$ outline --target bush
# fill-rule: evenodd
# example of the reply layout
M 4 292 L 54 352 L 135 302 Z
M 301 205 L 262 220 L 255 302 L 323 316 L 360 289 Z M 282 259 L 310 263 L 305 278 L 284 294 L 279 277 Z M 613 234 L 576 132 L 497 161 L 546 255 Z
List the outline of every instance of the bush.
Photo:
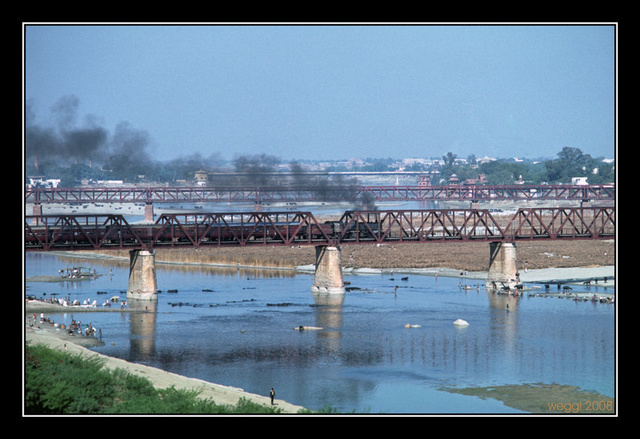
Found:
M 75 414 L 79 413 L 90 414 L 100 412 L 102 408 L 112 400 L 115 392 L 111 384 L 112 379 L 109 372 L 102 369 L 102 363 L 95 357 L 87 359 L 71 355 L 65 352 L 56 351 L 42 346 L 29 346 L 26 351 L 25 362 L 25 407 L 27 413 L 52 414 Z
M 96 414 L 100 413 L 121 414 L 218 414 L 239 413 L 246 414 L 265 413 L 272 414 L 282 412 L 279 408 L 264 406 L 243 398 L 234 406 L 217 404 L 209 399 L 198 398 L 199 392 L 174 388 L 156 390 L 148 379 L 131 374 L 121 369 L 112 370 L 104 369 L 102 361 L 96 357 L 88 359 L 51 349 L 43 345 L 27 346 L 25 352 L 25 414 Z

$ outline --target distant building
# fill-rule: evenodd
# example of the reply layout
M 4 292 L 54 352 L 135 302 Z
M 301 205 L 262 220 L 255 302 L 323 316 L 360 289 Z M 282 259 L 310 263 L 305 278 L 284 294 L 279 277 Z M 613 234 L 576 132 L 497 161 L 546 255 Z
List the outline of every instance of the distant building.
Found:
M 418 185 L 422 187 L 430 186 L 431 184 L 431 179 L 429 175 L 420 175 L 418 178 Z
M 449 184 L 452 185 L 457 185 L 460 183 L 459 179 L 456 174 L 452 174 L 449 179 Z
M 33 176 L 29 178 L 29 182 L 28 187 L 33 188 L 37 187 L 50 188 L 57 188 L 61 180 L 59 179 L 45 179 L 41 176 Z
M 480 174 L 479 173 L 478 178 L 472 179 L 466 179 L 464 182 L 465 185 L 473 185 L 486 184 L 487 182 L 486 175 L 484 174 Z
M 588 184 L 587 179 L 589 177 L 573 177 L 571 180 L 571 184 L 574 185 L 586 185 Z
M 208 181 L 208 173 L 203 170 L 199 170 L 195 172 L 195 180 L 197 185 L 205 185 Z
M 477 164 L 482 164 L 489 163 L 497 160 L 495 159 L 497 158 L 491 158 L 487 156 L 485 156 L 485 157 L 477 159 Z

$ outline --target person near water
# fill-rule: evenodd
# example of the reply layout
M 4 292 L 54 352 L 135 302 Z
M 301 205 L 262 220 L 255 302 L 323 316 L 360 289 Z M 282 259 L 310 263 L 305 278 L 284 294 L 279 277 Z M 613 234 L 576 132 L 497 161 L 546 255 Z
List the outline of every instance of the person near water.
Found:
M 274 405 L 274 402 L 275 392 L 273 388 L 271 388 L 270 393 L 271 405 Z

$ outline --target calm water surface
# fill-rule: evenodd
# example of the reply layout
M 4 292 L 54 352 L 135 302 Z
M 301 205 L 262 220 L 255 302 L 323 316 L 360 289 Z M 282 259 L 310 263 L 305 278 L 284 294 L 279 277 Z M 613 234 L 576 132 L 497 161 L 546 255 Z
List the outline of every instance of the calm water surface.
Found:
M 311 295 L 312 275 L 272 271 L 190 268 L 157 265 L 158 303 L 144 303 L 156 313 L 72 313 L 51 316 L 54 320 L 68 323 L 75 318 L 100 328 L 105 345 L 94 349 L 100 353 L 267 396 L 270 387 L 276 388 L 277 397 L 314 410 L 329 405 L 337 410 L 376 413 L 518 413 L 498 401 L 448 393 L 439 388 L 535 383 L 571 385 L 613 397 L 615 388 L 615 305 L 525 296 L 518 299 L 488 293 L 483 289 L 464 291 L 458 288 L 461 279 L 412 275 L 401 281 L 402 275 L 365 275 L 345 277 L 357 290 L 347 292 L 340 301 L 333 297 Z M 99 304 L 115 294 L 125 298 L 129 265 L 28 253 L 25 262 L 26 277 L 57 274 L 57 270 L 68 266 L 87 266 L 104 275 L 96 280 L 52 283 L 27 282 L 27 293 L 39 297 L 55 294 L 81 300 L 96 299 Z M 456 327 L 451 323 L 459 317 L 471 323 L 467 328 Z M 322 330 L 294 331 L 300 325 L 318 327 Z M 407 323 L 421 327 L 405 329 Z M 476 285 L 477 280 L 461 280 Z

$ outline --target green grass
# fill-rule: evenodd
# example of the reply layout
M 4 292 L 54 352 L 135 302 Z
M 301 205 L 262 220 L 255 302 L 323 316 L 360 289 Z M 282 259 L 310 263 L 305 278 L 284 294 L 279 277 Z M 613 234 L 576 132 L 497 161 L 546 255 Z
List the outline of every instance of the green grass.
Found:
M 42 345 L 27 345 L 25 352 L 25 415 L 44 414 L 275 414 L 282 413 L 281 409 L 255 403 L 242 397 L 236 405 L 218 405 L 212 400 L 197 397 L 200 392 L 174 388 L 155 389 L 148 379 L 131 374 L 121 369 L 110 370 L 103 367 L 102 361 L 98 357 L 86 358 L 49 348 Z

